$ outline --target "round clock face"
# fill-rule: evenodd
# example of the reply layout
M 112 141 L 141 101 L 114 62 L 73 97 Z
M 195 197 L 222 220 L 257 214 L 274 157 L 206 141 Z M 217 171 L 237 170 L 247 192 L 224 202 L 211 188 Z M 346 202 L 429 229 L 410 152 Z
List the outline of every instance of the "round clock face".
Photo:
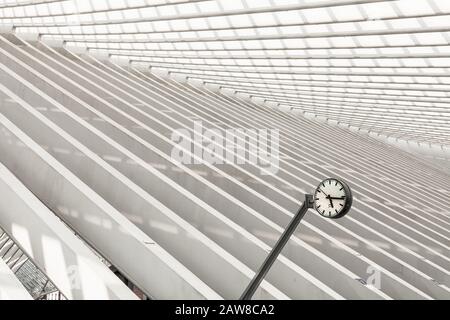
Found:
M 352 195 L 350 189 L 346 183 L 337 179 L 331 178 L 325 180 L 320 184 L 316 190 L 314 197 L 314 207 L 319 214 L 325 217 L 334 219 L 342 217 L 348 212 L 351 206 L 352 202 Z

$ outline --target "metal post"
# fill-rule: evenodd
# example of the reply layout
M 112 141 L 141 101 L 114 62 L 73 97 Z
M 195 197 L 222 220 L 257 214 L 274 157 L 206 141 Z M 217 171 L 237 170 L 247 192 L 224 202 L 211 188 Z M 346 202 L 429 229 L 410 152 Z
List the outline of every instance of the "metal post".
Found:
M 305 194 L 305 201 L 296 214 L 268 256 L 265 260 L 260 268 L 253 278 L 240 298 L 240 300 L 250 300 L 271 267 L 297 227 L 304 215 L 306 214 L 307 210 L 313 207 L 313 196 L 309 194 Z

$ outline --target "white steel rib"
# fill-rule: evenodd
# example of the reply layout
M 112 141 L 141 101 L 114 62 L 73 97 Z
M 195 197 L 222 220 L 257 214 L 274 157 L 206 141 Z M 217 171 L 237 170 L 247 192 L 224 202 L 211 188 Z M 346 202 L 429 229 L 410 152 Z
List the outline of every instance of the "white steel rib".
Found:
M 147 296 L 156 299 L 237 299 L 301 204 L 305 193 L 312 193 L 321 179 L 338 176 L 350 185 L 355 195 L 352 210 L 344 219 L 328 220 L 309 211 L 256 293 L 255 299 L 450 299 L 450 175 L 446 159 L 430 158 L 401 150 L 423 141 L 447 155 L 448 131 L 446 43 L 425 44 L 420 41 L 422 33 L 450 32 L 432 17 L 449 18 L 444 2 L 416 0 L 429 9 L 421 13 L 407 12 L 404 1 L 293 1 L 270 8 L 241 0 L 248 5 L 238 10 L 222 1 L 182 1 L 176 4 L 143 2 L 141 10 L 150 14 L 132 18 L 132 5 L 118 2 L 116 7 L 82 8 L 77 0 L 78 12 L 65 8 L 60 14 L 52 9 L 60 0 L 36 4 L 36 17 L 10 4 L 0 7 L 0 19 L 15 29 L 4 28 L 0 36 L 0 174 L 0 183 L 11 196 L 1 205 L 0 228 L 6 230 L 68 299 L 94 298 L 103 286 L 112 286 L 105 298 L 134 299 L 133 295 L 73 233 L 107 260 Z M 175 131 L 195 148 L 203 146 L 195 137 L 198 124 L 226 136 L 227 129 L 277 129 L 280 133 L 278 170 L 274 175 L 269 166 L 232 163 L 216 165 L 200 161 L 196 164 L 183 164 L 172 157 L 172 150 L 179 145 L 172 139 Z M 46 258 L 47 245 L 20 237 L 24 230 L 36 239 L 43 230 L 74 256 L 88 256 L 91 270 L 82 275 L 101 284 L 80 294 L 65 286 L 64 260 Z M 369 26 L 367 18 L 368 9 L 383 5 L 393 9 Z M 23 209 L 19 221 L 4 213 L 14 200 Z M 175 19 L 168 7 L 197 8 Z M 238 25 L 237 15 L 249 15 L 257 25 Z M 370 50 L 365 50 L 363 33 L 369 29 L 374 41 Z M 228 17 L 234 33 L 226 33 L 227 26 L 213 17 Z M 296 37 L 287 22 L 308 32 Z M 314 11 L 328 13 L 316 22 L 309 14 Z M 219 141 L 203 136 L 208 145 L 221 148 Z M 294 39 L 300 48 L 283 48 Z M 297 23 L 286 18 L 291 15 L 305 18 Z M 17 235 L 7 226 L 22 225 Z M 412 59 L 423 59 L 427 64 L 413 65 Z M 71 18 L 81 19 L 76 27 L 68 23 Z M 424 21 L 425 28 L 416 27 L 413 20 Z M 270 148 L 269 141 L 259 141 L 259 147 Z M 263 161 L 254 149 L 247 154 Z M 427 77 L 436 73 L 436 87 Z M 209 32 L 205 21 L 216 21 Z M 170 31 L 163 28 L 163 22 L 176 28 Z M 220 15 L 213 4 L 223 5 Z M 144 31 L 146 22 L 155 30 Z M 226 163 L 225 154 L 217 157 Z M 358 39 L 347 43 L 343 38 Z
M 68 299 L 95 299 L 99 300 L 132 299 L 137 298 L 88 248 L 84 246 L 54 214 L 46 207 L 15 177 L 0 163 L 0 189 L 4 198 L 0 203 L 0 224 L 3 230 L 9 234 L 22 249 L 42 270 L 58 288 L 61 293 Z

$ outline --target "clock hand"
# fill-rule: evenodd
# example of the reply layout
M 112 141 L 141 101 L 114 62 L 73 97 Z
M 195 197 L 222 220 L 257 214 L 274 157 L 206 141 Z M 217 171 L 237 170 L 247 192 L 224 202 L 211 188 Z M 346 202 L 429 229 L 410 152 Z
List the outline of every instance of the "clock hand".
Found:
M 345 196 L 339 197 L 331 197 L 331 196 L 328 198 L 335 200 L 344 200 L 345 198 Z
M 329 195 L 326 196 L 326 197 L 330 202 L 331 208 L 334 208 L 333 201 L 332 202 L 332 197 Z

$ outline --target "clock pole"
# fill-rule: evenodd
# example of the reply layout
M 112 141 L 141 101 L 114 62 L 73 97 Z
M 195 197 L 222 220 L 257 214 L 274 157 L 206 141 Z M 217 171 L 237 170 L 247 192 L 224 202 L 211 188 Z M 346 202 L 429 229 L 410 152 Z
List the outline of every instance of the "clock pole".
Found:
M 306 213 L 308 209 L 313 208 L 313 196 L 309 194 L 305 194 L 305 200 L 302 205 L 281 236 L 264 262 L 251 281 L 242 295 L 241 294 L 240 300 L 250 300 L 271 267 L 295 230 L 303 217 Z

